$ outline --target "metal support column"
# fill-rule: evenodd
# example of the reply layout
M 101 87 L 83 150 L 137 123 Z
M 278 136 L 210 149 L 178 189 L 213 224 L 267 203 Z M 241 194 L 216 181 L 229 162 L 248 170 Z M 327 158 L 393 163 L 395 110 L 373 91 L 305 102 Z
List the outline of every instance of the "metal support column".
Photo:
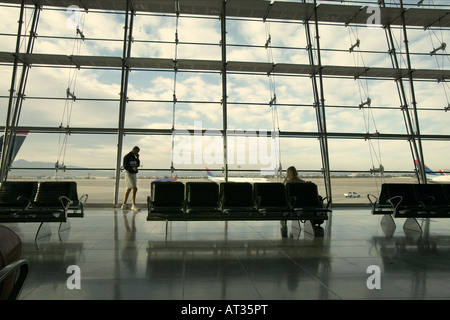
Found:
M 119 115 L 118 130 L 117 153 L 115 173 L 114 206 L 117 206 L 118 202 L 120 182 L 123 143 L 127 97 L 128 81 L 130 69 L 127 64 L 127 60 L 131 55 L 131 51 L 133 24 L 134 12 L 131 0 L 126 0 L 126 8 L 124 28 L 124 38 L 122 62 L 121 85 L 120 98 Z
M 225 180 L 227 183 L 228 179 L 228 166 L 227 143 L 227 70 L 226 47 L 226 0 L 223 0 L 222 6 L 221 19 L 221 41 L 222 63 L 222 105 L 223 115 L 222 113 L 223 121 L 223 158 L 224 168 L 223 166 Z
M 414 119 L 415 127 L 410 128 L 415 131 L 413 133 L 417 140 L 415 149 L 416 155 L 415 159 L 419 162 L 418 166 L 418 170 L 419 182 L 426 184 L 427 182 L 426 174 L 425 169 L 425 163 L 422 146 L 421 136 L 420 132 L 419 119 L 417 109 L 417 103 L 415 95 L 414 84 L 412 73 L 412 67 L 411 63 L 409 47 L 405 18 L 405 10 L 403 4 L 403 0 L 400 0 L 401 9 L 402 15 L 402 27 L 405 45 L 408 73 L 408 77 L 410 86 L 411 96 L 412 109 Z
M 328 144 L 326 124 L 324 90 L 321 59 L 319 31 L 317 13 L 318 4 L 314 1 L 315 6 L 314 13 L 314 20 L 316 44 L 316 57 L 314 56 L 313 43 L 311 35 L 310 24 L 309 19 L 305 21 L 305 27 L 308 53 L 309 57 L 309 61 L 314 70 L 311 76 L 314 100 L 314 105 L 316 112 L 316 117 L 318 129 L 322 163 L 322 168 L 325 186 L 326 195 L 329 199 L 329 203 L 332 204 L 332 197 L 329 158 Z M 317 56 L 317 64 L 314 62 Z
M 14 96 L 16 84 L 16 79 L 19 62 L 20 44 L 22 36 L 23 17 L 25 10 L 25 1 L 23 0 L 21 2 L 19 18 L 17 31 L 16 48 L 14 56 L 14 61 L 12 73 L 11 78 L 11 85 L 9 90 L 8 111 L 7 109 L 5 131 L 3 137 L 3 141 L 1 158 L 0 179 L 1 182 L 5 181 L 8 175 L 8 171 L 10 166 L 10 157 L 13 150 L 12 144 L 14 139 L 13 138 L 15 130 L 16 119 L 17 112 L 14 108 Z
M 408 74 L 410 89 L 412 100 L 412 105 L 413 117 L 411 117 L 406 91 L 403 77 L 400 75 L 396 82 L 400 101 L 407 133 L 410 137 L 409 142 L 413 160 L 418 160 L 418 171 L 416 172 L 419 183 L 427 183 L 425 171 L 424 157 L 422 149 L 417 110 L 417 102 L 416 102 L 409 51 L 403 5 L 403 1 L 401 0 L 402 18 L 403 25 L 402 26 L 406 51 L 406 55 L 408 67 Z M 384 26 L 392 63 L 395 69 L 400 70 L 401 68 L 397 55 L 397 51 L 395 46 L 395 42 L 390 25 Z M 380 6 L 386 7 L 385 1 L 381 0 Z

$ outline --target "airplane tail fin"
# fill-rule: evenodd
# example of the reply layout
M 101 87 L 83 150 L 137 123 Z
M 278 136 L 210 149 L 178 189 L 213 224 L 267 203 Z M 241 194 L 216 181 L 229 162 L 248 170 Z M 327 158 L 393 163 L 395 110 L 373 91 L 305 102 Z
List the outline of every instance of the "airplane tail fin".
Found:
M 426 176 L 427 175 L 445 175 L 445 173 L 441 170 L 439 170 L 439 174 L 430 169 L 428 166 L 424 165 L 425 169 Z M 419 164 L 419 163 L 416 159 L 415 161 L 415 165 L 417 169 Z
M 208 178 L 214 178 L 215 176 L 210 170 L 207 166 L 206 168 L 205 166 Z
M 172 180 L 172 181 L 176 181 L 178 176 L 176 175 Z

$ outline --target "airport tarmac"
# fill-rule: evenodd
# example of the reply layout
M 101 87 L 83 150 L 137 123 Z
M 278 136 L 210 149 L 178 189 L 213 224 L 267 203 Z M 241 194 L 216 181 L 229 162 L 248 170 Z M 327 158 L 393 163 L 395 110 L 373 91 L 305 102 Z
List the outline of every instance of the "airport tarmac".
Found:
M 382 179 L 378 177 L 336 177 L 331 179 L 332 189 L 333 204 L 370 204 L 366 194 L 372 194 L 378 196 L 381 189 L 381 184 L 385 182 L 394 183 L 411 183 L 415 182 L 415 178 L 401 177 L 390 177 Z M 114 205 L 114 179 L 108 179 L 100 178 L 98 179 L 76 179 L 79 197 L 84 194 L 88 194 L 88 198 L 87 205 L 91 204 L 102 205 Z M 151 182 L 155 179 L 142 178 L 138 179 L 138 190 L 136 202 L 141 208 L 145 208 L 147 203 L 147 198 L 150 194 L 150 188 Z M 319 178 L 306 178 L 306 180 L 317 183 L 320 195 L 325 196 L 324 179 Z M 125 190 L 125 181 L 121 178 L 118 199 L 121 204 Z M 350 191 L 356 192 L 360 194 L 360 198 L 347 198 L 343 195 Z M 177 181 L 185 182 L 192 181 L 209 181 L 205 178 L 197 179 L 178 179 Z

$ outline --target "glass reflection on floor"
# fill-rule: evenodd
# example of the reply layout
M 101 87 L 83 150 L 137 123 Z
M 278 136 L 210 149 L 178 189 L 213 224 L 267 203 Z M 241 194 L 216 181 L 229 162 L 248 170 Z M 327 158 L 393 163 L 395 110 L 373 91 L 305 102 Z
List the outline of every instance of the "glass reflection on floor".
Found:
M 450 242 L 447 219 L 420 221 L 421 232 L 407 230 L 399 227 L 387 230 L 382 224 L 381 217 L 371 215 L 369 209 L 335 209 L 328 221 L 316 228 L 299 221 L 288 221 L 285 226 L 278 221 L 252 221 L 168 222 L 147 222 L 145 211 L 136 212 L 87 207 L 85 218 L 71 220 L 71 228 L 58 233 L 56 225 L 51 225 L 52 235 L 35 239 L 36 224 L 8 224 L 10 228 L 19 234 L 23 242 L 22 258 L 30 260 L 30 273 L 20 299 L 112 299 L 195 300 L 226 299 L 263 300 L 339 299 L 450 299 Z M 81 289 L 70 290 L 67 285 L 67 268 L 72 265 L 79 266 L 81 275 Z M 379 266 L 381 289 L 369 289 L 367 283 L 369 266 Z

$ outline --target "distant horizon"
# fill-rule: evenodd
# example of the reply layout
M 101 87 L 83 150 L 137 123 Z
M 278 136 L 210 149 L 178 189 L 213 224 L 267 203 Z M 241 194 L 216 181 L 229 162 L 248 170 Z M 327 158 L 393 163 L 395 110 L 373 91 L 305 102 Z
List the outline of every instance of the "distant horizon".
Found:
M 12 166 L 9 176 L 13 178 L 34 178 L 39 177 L 54 178 L 58 176 L 63 179 L 72 178 L 106 178 L 113 179 L 115 176 L 115 168 L 85 168 L 77 166 L 67 166 L 66 171 L 60 170 L 56 171 L 53 167 L 55 165 L 49 162 L 35 161 L 30 161 L 23 159 L 18 159 L 14 162 L 25 166 L 16 167 Z M 192 169 L 186 168 L 179 170 L 175 169 L 173 174 L 169 168 L 154 168 L 146 169 L 142 168 L 139 175 L 142 179 L 165 178 L 172 177 L 178 175 L 180 179 L 187 178 L 207 178 L 206 169 Z M 259 168 L 252 169 L 243 169 L 239 171 L 235 169 L 229 172 L 229 176 L 239 176 L 253 177 L 257 176 L 278 177 L 274 174 L 260 174 Z M 358 178 L 375 176 L 368 171 L 345 171 L 337 170 L 330 173 L 334 177 L 351 177 Z M 317 170 L 298 170 L 301 176 L 308 177 L 322 177 L 322 173 Z M 385 173 L 385 177 L 394 176 L 414 176 L 414 172 L 405 170 L 406 171 L 392 171 Z M 224 175 L 221 169 L 215 168 L 211 169 L 217 177 L 223 177 Z M 244 175 L 240 175 L 239 172 L 245 173 Z M 381 177 L 378 173 L 375 177 Z M 283 175 L 286 173 L 284 168 Z M 448 170 L 442 170 L 445 172 Z

